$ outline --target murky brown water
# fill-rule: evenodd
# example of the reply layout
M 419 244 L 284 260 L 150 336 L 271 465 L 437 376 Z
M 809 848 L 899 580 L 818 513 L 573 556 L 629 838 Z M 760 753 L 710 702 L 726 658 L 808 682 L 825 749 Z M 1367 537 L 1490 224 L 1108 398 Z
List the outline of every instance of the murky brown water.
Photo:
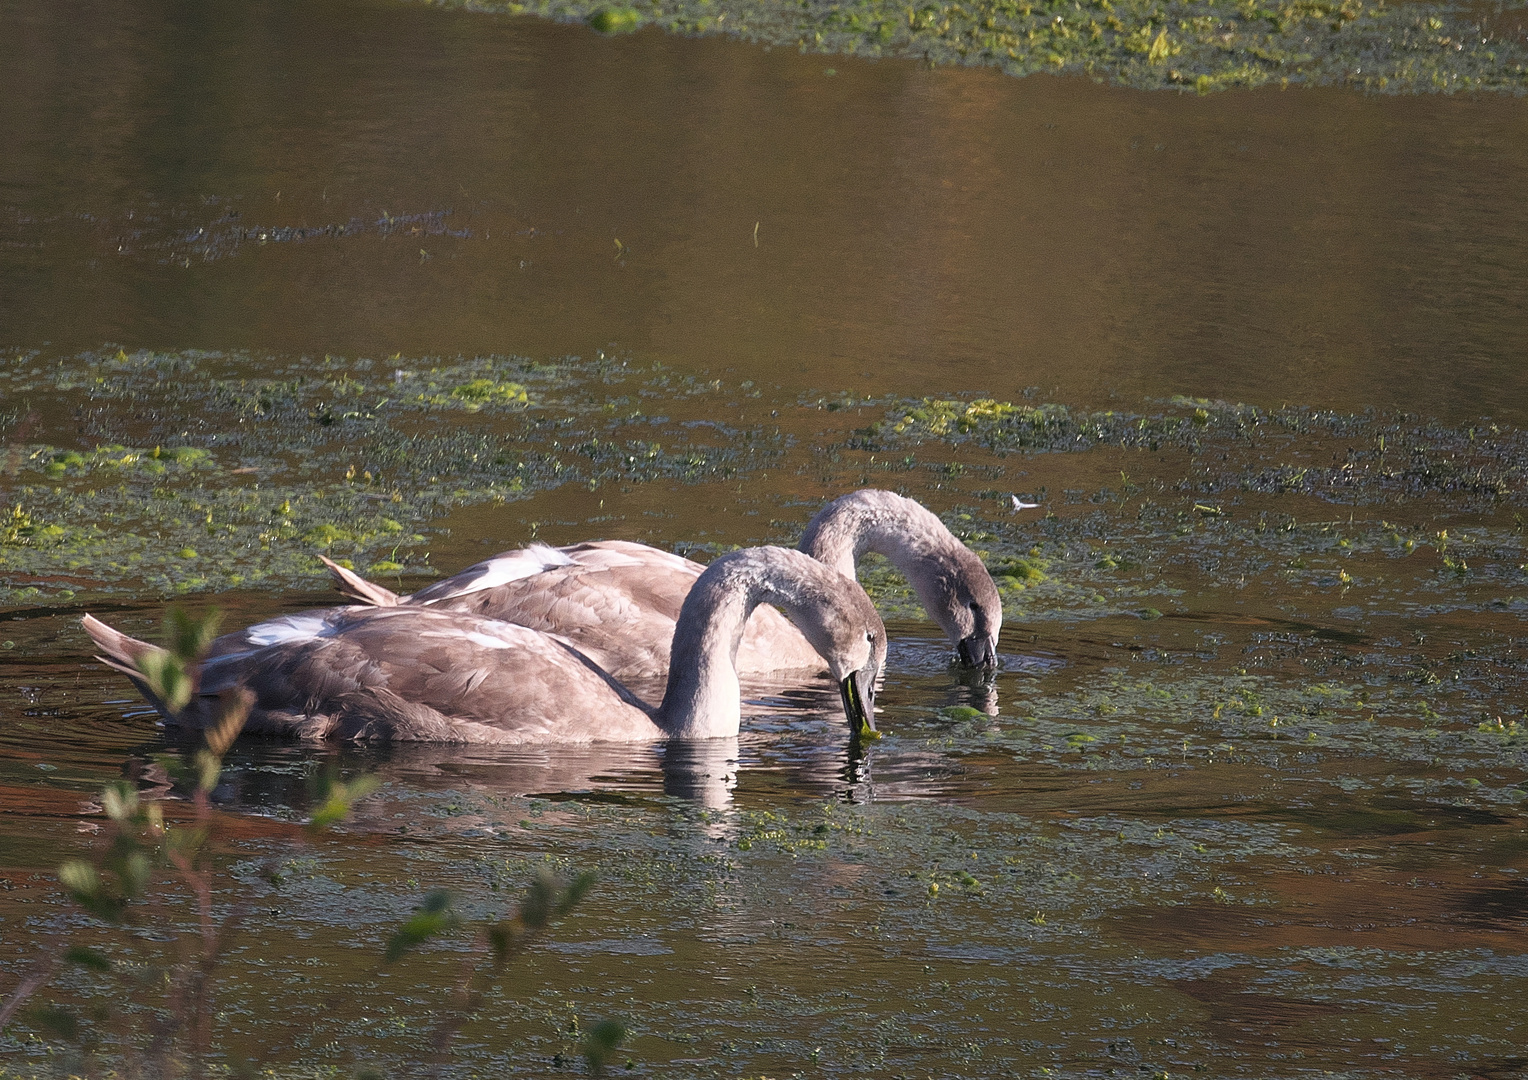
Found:
M 512 755 L 406 751 L 337 755 L 388 785 L 340 835 L 293 854 L 280 890 L 253 877 L 254 861 L 289 844 L 314 754 L 288 745 L 240 744 L 222 794 L 233 820 L 222 898 L 259 898 L 226 972 L 219 1047 L 301 1074 L 373 1063 L 405 1075 L 424 1054 L 430 1011 L 460 958 L 445 947 L 398 971 L 377 968 L 380 945 L 429 886 L 452 886 L 471 912 L 500 907 L 539 864 L 600 870 L 600 889 L 507 983 L 457 1047 L 462 1070 L 538 1077 L 576 1068 L 571 1020 L 619 1016 L 632 1028 L 630 1073 L 657 1076 L 1508 1076 L 1522 1073 L 1525 891 L 1523 655 L 1528 319 L 1528 102 L 1500 99 L 1368 99 L 1333 92 L 1146 96 L 1078 82 L 864 63 L 645 33 L 607 40 L 579 28 L 363 3 L 49 4 L 0 1 L 0 340 L 15 351 L 3 440 L 20 448 L 187 440 L 273 485 L 296 482 L 215 401 L 201 358 L 115 399 L 113 352 L 219 350 L 244 377 L 305 368 L 358 379 L 488 353 L 560 359 L 577 390 L 534 389 L 537 451 L 564 453 L 574 480 L 459 505 L 427 531 L 430 564 L 453 569 L 511 543 L 618 536 L 683 547 L 791 540 L 822 499 L 863 484 L 902 488 L 947 516 L 1007 582 L 1004 670 L 991 685 L 962 679 L 872 566 L 896 638 L 883 700 L 887 736 L 857 763 L 808 695 L 763 699 L 737 745 Z M 82 562 L 43 573 L 0 570 L 7 586 L 42 590 L 0 616 L 0 992 L 67 935 L 99 936 L 58 894 L 52 868 L 87 843 L 79 804 L 161 737 L 121 682 L 92 666 L 75 618 L 85 608 L 149 633 L 162 598 Z M 1047 402 L 1116 411 L 1042 444 L 971 423 L 874 427 L 903 407 L 882 395 Z M 758 447 L 729 473 L 598 474 L 572 451 L 591 431 L 605 439 Z M 220 595 L 234 622 L 328 601 L 318 581 Z M 412 432 L 523 433 L 522 413 L 398 418 Z M 21 451 L 6 450 L 0 505 L 49 506 Z M 7 1066 L 44 1072 L 60 1064 L 19 1025 L 0 1044 Z M 364 465 L 372 430 L 340 419 L 332 437 Z M 1010 513 L 1013 492 L 1043 498 L 1051 517 Z M 90 999 L 88 979 L 70 977 L 58 999 Z
M 577 29 L 370 3 L 151 4 L 128 9 L 7 1 L 0 236 L 5 252 L 0 339 L 16 346 L 202 348 L 344 353 L 587 355 L 612 345 L 686 369 L 764 373 L 782 385 L 924 392 L 931 382 L 1012 396 L 1031 384 L 1067 402 L 1185 393 L 1277 404 L 1418 407 L 1449 417 L 1522 419 L 1523 292 L 1528 276 L 1528 113 L 1511 98 L 1367 98 L 1334 92 L 1148 96 L 1065 79 L 1012 80 L 987 72 L 857 63 L 646 33 L 606 41 Z

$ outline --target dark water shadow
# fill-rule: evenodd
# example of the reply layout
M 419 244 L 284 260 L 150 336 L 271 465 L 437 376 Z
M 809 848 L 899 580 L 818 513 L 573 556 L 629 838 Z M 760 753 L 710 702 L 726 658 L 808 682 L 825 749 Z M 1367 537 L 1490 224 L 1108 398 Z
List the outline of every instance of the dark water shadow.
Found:
M 1519 932 L 1528 925 L 1528 881 L 1513 881 L 1506 884 L 1484 888 L 1465 893 L 1455 901 L 1460 915 L 1468 920 Z
M 1519 819 L 1514 815 L 1506 815 L 1482 807 L 1408 800 L 1389 797 L 1372 800 L 1372 804 L 1361 800 L 1343 801 L 1323 801 L 1321 805 L 1312 807 L 1263 805 L 1246 816 L 1285 821 L 1308 826 L 1330 835 L 1344 837 L 1387 837 L 1446 830 L 1466 829 L 1479 826 L 1503 826 Z
M 1236 1030 L 1242 1039 L 1260 1039 L 1273 1036 L 1277 1031 L 1315 1019 L 1356 1011 L 1363 1006 L 1301 999 L 1247 989 L 1245 983 L 1234 978 L 1211 978 L 1176 980 L 1172 983 L 1173 988 L 1193 998 L 1205 1010 L 1209 1022 Z
M 1307 634 L 1319 640 L 1349 645 L 1363 645 L 1369 641 L 1369 636 L 1362 633 L 1299 620 L 1281 619 L 1226 612 L 1196 611 L 1163 614 L 1164 620 L 1174 620 L 1192 623 L 1252 628 L 1269 628 L 1281 631 Z

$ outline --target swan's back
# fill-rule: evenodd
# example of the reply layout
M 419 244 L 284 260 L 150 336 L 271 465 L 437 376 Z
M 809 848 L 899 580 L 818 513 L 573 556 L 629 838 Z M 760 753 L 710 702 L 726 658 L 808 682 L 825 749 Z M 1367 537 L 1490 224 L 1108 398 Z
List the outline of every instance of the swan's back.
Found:
M 566 550 L 566 562 L 547 566 L 541 571 L 481 589 L 447 592 L 429 604 L 433 608 L 465 612 L 564 636 L 617 679 L 638 681 L 661 678 L 666 671 L 675 624 L 685 596 L 705 568 L 679 557 L 637 544 L 608 542 L 575 545 Z M 407 607 L 417 603 L 423 592 L 409 598 Z
M 705 568 L 701 564 L 645 545 L 623 541 L 597 541 L 555 549 L 537 545 L 491 558 L 407 598 L 404 607 L 420 604 L 502 620 L 565 637 L 618 680 L 653 690 L 666 676 L 674 631 L 685 598 Z M 821 659 L 778 611 L 765 606 L 755 610 L 736 661 L 740 671 L 820 670 Z M 528 573 L 517 573 L 529 566 L 540 567 Z
M 646 713 L 594 663 L 555 637 L 521 626 L 455 612 L 403 606 L 386 608 L 339 608 L 271 621 L 219 640 L 201 672 L 203 696 L 244 685 L 256 695 L 249 731 L 298 737 L 500 744 L 651 739 L 658 731 Z

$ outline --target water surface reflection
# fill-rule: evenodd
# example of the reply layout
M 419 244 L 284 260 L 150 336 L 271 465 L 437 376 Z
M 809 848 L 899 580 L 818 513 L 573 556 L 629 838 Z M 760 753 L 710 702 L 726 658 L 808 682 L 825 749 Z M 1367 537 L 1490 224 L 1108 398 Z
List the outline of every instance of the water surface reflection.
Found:
M 513 351 L 541 357 L 614 348 L 675 365 L 787 385 L 923 393 L 936 384 L 1014 397 L 1030 385 L 1074 403 L 1184 394 L 1344 407 L 1427 405 L 1443 417 L 1522 417 L 1528 112 L 1512 98 L 1364 98 L 1333 90 L 1192 96 L 1132 93 L 1072 79 L 1010 79 L 987 71 L 923 70 L 909 62 L 844 62 L 828 77 L 820 57 L 648 33 L 608 40 L 580 28 L 351 0 L 219 2 L 190 11 L 164 2 L 102 16 L 84 1 L 5 6 L 0 59 L 15 76 L 0 113 L 9 148 L 0 170 L 0 339 L 19 347 L 141 346 L 418 355 Z

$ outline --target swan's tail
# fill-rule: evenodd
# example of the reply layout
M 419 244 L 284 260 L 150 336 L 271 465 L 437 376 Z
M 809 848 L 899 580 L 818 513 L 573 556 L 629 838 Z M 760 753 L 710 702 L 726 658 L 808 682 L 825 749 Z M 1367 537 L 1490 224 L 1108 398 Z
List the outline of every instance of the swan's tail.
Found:
M 383 607 L 398 606 L 400 602 L 399 595 L 386 588 L 366 580 L 355 573 L 322 556 L 318 556 L 333 576 L 336 590 L 346 597 L 367 605 Z
M 153 664 L 158 657 L 168 655 L 165 649 L 131 637 L 86 614 L 81 621 L 83 627 L 93 640 L 100 651 L 95 658 L 107 666 L 126 675 L 149 702 L 163 714 L 169 715 L 170 711 L 165 704 L 152 690 L 144 675 L 144 660 L 149 657 L 149 664 Z

